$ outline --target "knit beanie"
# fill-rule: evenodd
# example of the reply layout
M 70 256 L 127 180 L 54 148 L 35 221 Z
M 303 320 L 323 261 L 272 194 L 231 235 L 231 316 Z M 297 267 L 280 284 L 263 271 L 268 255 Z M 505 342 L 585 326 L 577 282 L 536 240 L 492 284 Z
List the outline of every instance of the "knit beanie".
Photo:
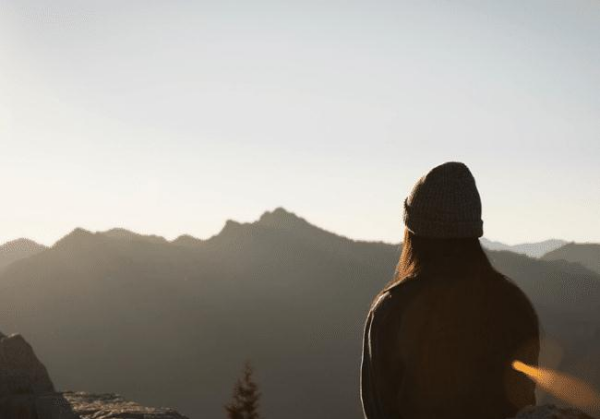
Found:
M 458 238 L 479 237 L 483 236 L 483 222 L 481 218 L 482 211 L 480 198 L 473 175 L 465 164 L 457 162 L 447 162 L 430 170 L 427 174 L 419 179 L 404 202 L 404 222 L 407 229 L 418 236 L 433 238 Z

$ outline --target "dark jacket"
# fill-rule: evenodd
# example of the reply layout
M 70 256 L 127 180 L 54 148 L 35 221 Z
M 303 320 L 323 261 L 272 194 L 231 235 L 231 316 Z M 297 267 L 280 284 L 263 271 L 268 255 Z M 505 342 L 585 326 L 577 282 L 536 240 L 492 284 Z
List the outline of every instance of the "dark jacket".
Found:
M 515 284 L 498 273 L 481 278 L 416 277 L 406 279 L 385 292 L 370 309 L 365 325 L 361 375 L 361 396 L 365 419 L 451 419 L 458 418 L 497 419 L 511 417 L 524 406 L 535 403 L 535 384 L 524 375 L 512 369 L 512 361 L 516 359 L 531 365 L 537 365 L 539 349 L 539 332 L 537 316 L 529 300 Z

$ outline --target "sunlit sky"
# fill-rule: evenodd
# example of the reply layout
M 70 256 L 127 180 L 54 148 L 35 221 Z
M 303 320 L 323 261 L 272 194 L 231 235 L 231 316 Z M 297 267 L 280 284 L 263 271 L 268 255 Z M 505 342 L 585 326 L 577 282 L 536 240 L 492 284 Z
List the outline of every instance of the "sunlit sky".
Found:
M 0 242 L 24 236 L 49 245 L 78 226 L 94 231 L 118 227 L 175 238 L 183 232 L 204 239 L 219 232 L 227 218 L 247 223 L 279 205 L 328 230 L 353 238 L 399 242 L 402 235 L 402 201 L 416 180 L 432 167 L 449 160 L 466 162 L 475 176 L 482 197 L 485 237 L 512 244 L 553 238 L 600 243 L 600 0 L 510 0 L 223 1 L 62 1 L 0 0 Z

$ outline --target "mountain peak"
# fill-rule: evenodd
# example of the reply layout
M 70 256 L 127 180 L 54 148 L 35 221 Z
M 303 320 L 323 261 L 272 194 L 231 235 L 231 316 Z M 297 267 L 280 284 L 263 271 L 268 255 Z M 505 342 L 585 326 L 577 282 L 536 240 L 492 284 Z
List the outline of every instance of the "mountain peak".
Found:
M 179 236 L 170 243 L 180 246 L 196 246 L 202 244 L 204 241 L 188 234 L 184 234 Z
M 288 211 L 282 207 L 278 207 L 271 211 L 264 212 L 256 223 L 256 224 L 264 226 L 283 228 L 291 228 L 310 225 L 305 219 L 298 216 L 295 213 Z
M 83 243 L 87 243 L 94 235 L 93 233 L 89 231 L 79 227 L 77 227 L 71 232 L 57 241 L 52 247 L 55 248 L 77 246 Z
M 46 249 L 46 247 L 31 240 L 23 238 L 19 238 L 8 242 L 0 246 L 0 272 L 9 265 L 20 260 L 39 253 Z
M 236 221 L 231 219 L 227 219 L 219 235 L 224 234 L 230 234 L 230 233 L 238 230 L 242 225 L 242 224 Z
M 147 235 L 136 233 L 126 229 L 122 228 L 114 228 L 101 233 L 103 236 L 115 239 L 134 240 L 145 241 L 157 243 L 166 243 L 167 241 L 164 237 L 156 235 Z
M 75 238 L 88 238 L 93 236 L 95 234 L 90 231 L 79 227 L 77 227 L 68 234 L 67 235 L 63 237 L 63 239 L 70 238 L 74 239 Z
M 0 252 L 4 251 L 8 252 L 23 251 L 31 251 L 42 250 L 46 247 L 32 240 L 25 238 L 19 238 L 14 240 L 7 242 L 0 246 Z
M 231 219 L 227 219 L 223 228 L 217 235 L 212 238 L 234 237 L 254 231 L 256 227 L 261 228 L 267 227 L 270 230 L 284 230 L 289 232 L 312 231 L 316 228 L 304 219 L 289 211 L 282 207 L 278 207 L 273 210 L 264 212 L 257 221 L 251 222 L 239 222 Z
M 135 233 L 129 230 L 122 228 L 112 228 L 101 233 L 104 235 L 109 237 L 118 238 L 130 238 L 138 235 Z

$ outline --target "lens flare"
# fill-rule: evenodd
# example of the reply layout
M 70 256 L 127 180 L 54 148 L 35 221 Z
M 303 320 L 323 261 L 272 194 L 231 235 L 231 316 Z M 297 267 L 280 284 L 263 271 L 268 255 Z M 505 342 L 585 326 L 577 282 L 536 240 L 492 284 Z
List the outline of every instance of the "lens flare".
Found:
M 586 383 L 578 379 L 557 371 L 531 366 L 515 359 L 511 365 L 514 369 L 525 374 L 538 384 L 544 390 L 558 398 L 581 409 L 595 408 L 600 408 L 600 395 L 596 390 Z

